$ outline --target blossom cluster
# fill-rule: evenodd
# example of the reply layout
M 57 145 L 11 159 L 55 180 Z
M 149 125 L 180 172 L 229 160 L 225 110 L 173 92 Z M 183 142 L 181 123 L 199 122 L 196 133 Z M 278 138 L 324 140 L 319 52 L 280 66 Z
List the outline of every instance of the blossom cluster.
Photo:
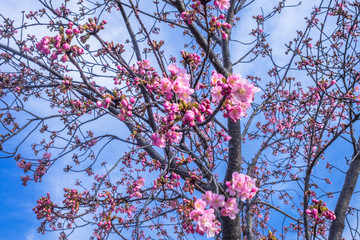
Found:
M 26 161 L 22 159 L 23 160 L 18 161 L 17 164 L 18 167 L 24 170 L 24 174 L 25 173 L 30 170 L 32 165 L 31 162 L 26 162 Z
M 142 196 L 142 192 L 141 194 L 140 189 L 144 186 L 145 180 L 145 179 L 141 177 L 141 178 L 137 179 L 139 180 L 133 182 L 133 184 L 128 187 L 127 193 L 129 193 L 129 196 L 132 197 L 137 198 L 141 198 Z
M 166 143 L 170 144 L 175 143 L 179 143 L 182 137 L 182 132 L 179 131 L 179 127 L 177 126 L 173 126 L 169 128 L 166 128 L 166 126 L 162 126 L 160 130 L 152 134 L 151 138 L 152 142 L 152 144 L 158 147 L 163 148 L 166 146 Z
M 247 199 L 249 199 L 253 198 L 258 190 L 255 183 L 255 179 L 252 178 L 246 175 L 238 173 L 239 172 L 234 172 L 232 175 L 232 181 L 227 181 L 226 184 L 227 188 L 226 192 L 230 192 L 228 193 L 232 196 L 235 196 L 243 201 Z
M 214 2 L 214 6 L 218 7 L 221 10 L 227 10 L 230 6 L 230 0 L 215 0 Z
M 207 237 L 213 237 L 220 232 L 220 228 L 221 224 L 219 222 L 216 218 L 214 214 L 215 210 L 220 210 L 221 215 L 225 217 L 229 217 L 230 219 L 234 220 L 240 211 L 238 207 L 238 203 L 237 199 L 240 198 L 242 201 L 253 198 L 258 190 L 258 189 L 255 185 L 255 179 L 243 174 L 236 172 L 232 173 L 232 180 L 225 183 L 228 188 L 226 191 L 232 196 L 237 196 L 232 198 L 227 198 L 223 195 L 214 193 L 210 191 L 206 191 L 201 197 L 201 199 L 196 199 L 194 205 L 194 210 L 190 211 L 189 218 L 197 222 L 196 232 L 202 235 L 207 234 Z M 205 209 L 208 205 L 210 209 Z
M 214 237 L 216 236 L 214 235 L 219 233 L 221 229 L 221 225 L 219 221 L 216 218 L 213 208 L 207 209 L 205 211 L 206 203 L 206 202 L 198 198 L 195 202 L 195 208 L 190 214 L 190 218 L 195 221 L 197 222 L 196 232 L 200 234 L 200 235 L 204 235 L 206 233 L 207 237 Z
M 164 109 L 168 114 L 166 117 L 161 118 L 162 125 L 158 131 L 152 134 L 151 139 L 154 145 L 160 147 L 165 147 L 166 143 L 172 144 L 173 143 L 177 143 L 182 139 L 182 134 L 179 130 L 179 126 L 174 125 L 174 121 L 181 111 L 186 108 L 187 103 L 191 102 L 191 95 L 195 91 L 191 88 L 190 81 L 190 75 L 186 73 L 185 69 L 178 68 L 174 63 L 173 65 L 169 65 L 168 69 L 171 74 L 170 77 L 161 78 L 158 90 L 160 95 L 161 95 L 165 98 Z M 199 121 L 203 121 L 205 117 L 200 117 L 200 114 L 198 110 L 193 110 L 196 112 L 187 112 L 183 119 L 184 123 L 188 123 L 193 126 L 195 117 Z M 211 107 L 205 105 L 203 108 L 205 109 Z M 172 101 L 177 101 L 173 104 Z
M 191 94 L 195 93 L 194 92 L 190 85 L 190 75 L 186 73 L 185 69 L 178 68 L 175 64 L 173 64 L 168 66 L 168 69 L 171 74 L 170 78 L 162 78 L 160 81 L 160 92 L 165 95 L 166 99 L 170 99 L 173 97 L 173 93 L 175 93 L 178 98 L 183 100 L 186 102 L 190 102 L 191 98 Z
M 230 117 L 234 121 L 235 121 L 246 115 L 246 111 L 249 107 L 254 98 L 254 94 L 260 90 L 238 74 L 234 74 L 230 76 L 226 79 L 223 75 L 214 71 L 211 78 L 211 83 L 213 87 L 211 91 L 212 93 L 212 101 L 215 103 L 219 103 L 225 96 L 224 109 L 227 111 L 224 113 L 224 117 Z
M 151 138 L 153 145 L 160 147 L 165 147 L 166 143 L 170 144 L 179 142 L 182 138 L 182 134 L 179 130 L 179 126 L 175 124 L 181 120 L 183 124 L 192 127 L 197 123 L 203 123 L 208 115 L 212 115 L 211 102 L 209 99 L 205 99 L 200 102 L 192 102 L 191 96 L 195 90 L 191 87 L 190 80 L 190 75 L 186 73 L 185 69 L 178 68 L 174 63 L 167 68 L 172 75 L 158 79 L 156 92 L 165 99 L 163 105 L 166 116 L 160 118 L 158 115 L 153 115 L 161 124 L 158 131 L 152 134 Z M 229 117 L 235 121 L 246 115 L 246 111 L 250 106 L 255 94 L 258 90 L 256 87 L 238 74 L 231 75 L 226 80 L 222 74 L 213 72 L 211 79 L 211 83 L 212 103 L 218 104 L 222 103 L 222 110 L 225 110 L 224 117 Z M 221 102 L 223 98 L 225 102 Z

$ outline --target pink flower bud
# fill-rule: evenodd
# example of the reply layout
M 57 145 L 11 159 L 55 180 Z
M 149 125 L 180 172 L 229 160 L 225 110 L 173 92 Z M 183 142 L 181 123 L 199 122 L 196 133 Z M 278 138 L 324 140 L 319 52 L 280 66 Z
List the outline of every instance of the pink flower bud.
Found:
M 78 48 L 77 51 L 79 55 L 83 54 L 84 50 L 83 48 Z
M 63 37 L 59 34 L 55 36 L 54 39 L 56 42 L 62 41 L 61 40 L 62 38 Z
M 81 31 L 77 28 L 73 29 L 73 31 L 74 35 L 78 35 L 80 32 Z
M 66 29 L 65 33 L 68 35 L 71 35 L 72 34 L 72 30 L 70 29 Z
M 67 60 L 68 62 L 68 56 L 66 54 L 62 56 L 61 60 L 64 64 Z
M 70 45 L 68 43 L 64 43 L 66 44 L 63 44 L 62 48 L 66 51 L 70 49 Z
M 52 59 L 55 60 L 57 59 L 58 55 L 55 53 L 54 52 L 51 56 Z

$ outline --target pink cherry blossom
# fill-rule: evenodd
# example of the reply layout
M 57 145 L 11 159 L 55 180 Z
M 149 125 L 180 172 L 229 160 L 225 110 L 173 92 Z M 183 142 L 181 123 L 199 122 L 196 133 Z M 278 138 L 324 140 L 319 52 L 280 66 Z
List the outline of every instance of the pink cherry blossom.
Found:
M 251 102 L 253 97 L 254 89 L 254 85 L 246 83 L 245 80 L 242 79 L 242 80 L 235 82 L 231 92 L 233 97 L 235 101 L 240 102 Z
M 233 120 L 235 121 L 239 119 L 244 116 L 245 116 L 245 112 L 241 106 L 242 105 L 237 105 L 233 107 L 232 107 L 229 113 L 229 117 Z
M 195 221 L 199 221 L 199 220 L 202 215 L 204 211 L 205 210 L 200 210 L 194 209 L 196 210 L 191 211 L 189 215 L 189 217 Z
M 221 229 L 221 228 L 220 224 L 212 224 L 211 226 L 207 228 L 206 235 L 207 233 L 207 238 L 213 238 L 218 234 L 220 233 Z
M 235 172 L 234 172 L 232 176 L 232 182 L 227 182 L 226 184 L 228 187 L 227 191 L 230 195 L 235 196 L 235 195 L 243 201 L 247 199 L 249 199 L 253 198 L 258 190 L 258 189 L 255 185 L 255 180 L 250 177 L 246 175 Z
M 166 146 L 165 143 L 165 137 L 164 139 L 163 135 L 160 134 L 156 132 L 157 133 L 153 133 L 151 137 L 152 143 L 154 145 L 158 147 L 163 148 Z
M 204 210 L 206 206 L 206 202 L 200 199 L 197 199 L 194 204 L 195 209 L 198 210 Z
M 225 204 L 225 197 L 224 195 L 214 194 L 216 193 L 212 194 L 212 198 L 210 203 L 212 207 L 212 208 L 217 209 L 224 206 Z
M 215 6 L 219 7 L 220 10 L 227 10 L 230 6 L 230 0 L 215 0 L 214 3 Z
M 213 200 L 213 193 L 210 191 L 206 191 L 205 194 L 204 194 L 201 196 L 202 200 L 206 202 L 207 205 L 211 205 L 211 204 Z
M 171 83 L 169 79 L 167 78 L 162 78 L 160 82 L 160 89 L 161 93 L 169 93 L 171 90 Z
M 211 80 L 211 84 L 214 85 L 215 85 L 219 82 L 221 82 L 221 81 L 224 77 L 222 74 L 218 73 L 215 71 L 212 72 Z
M 212 88 L 211 91 L 211 96 L 214 102 L 219 102 L 222 97 L 223 97 L 222 92 L 222 87 L 220 86 L 216 86 Z

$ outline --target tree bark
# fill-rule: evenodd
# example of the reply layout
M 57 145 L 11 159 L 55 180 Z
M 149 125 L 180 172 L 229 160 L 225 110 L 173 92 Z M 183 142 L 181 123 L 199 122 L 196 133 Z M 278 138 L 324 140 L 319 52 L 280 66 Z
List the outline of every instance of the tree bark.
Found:
M 231 181 L 233 172 L 240 172 L 242 160 L 241 162 L 241 140 L 240 121 L 234 122 L 230 119 L 228 121 L 229 136 L 231 136 L 231 140 L 229 141 L 229 145 L 228 162 L 224 183 L 227 181 Z M 222 217 L 222 240 L 234 240 L 241 239 L 241 234 L 240 219 L 238 214 L 235 220 L 232 220 L 228 217 Z
M 228 118 L 228 133 L 231 138 L 229 142 L 228 149 L 228 157 L 226 173 L 224 181 L 224 185 L 228 181 L 232 181 L 232 174 L 235 172 L 240 172 L 242 163 L 241 149 L 242 140 L 241 133 L 240 120 L 234 122 L 232 119 Z M 227 217 L 222 217 L 222 240 L 241 240 L 241 231 L 240 218 L 238 214 L 236 218 L 234 221 Z M 221 44 L 223 66 L 227 71 L 230 75 L 232 72 L 232 65 L 230 55 L 229 45 L 229 41 L 231 38 L 231 29 L 227 29 L 226 32 L 228 34 L 228 38 L 222 40 L 222 46 Z M 236 0 L 230 0 L 230 6 L 227 12 L 226 18 L 227 24 L 233 25 L 234 11 L 235 4 Z
M 241 235 L 240 220 L 239 215 L 238 215 L 235 220 L 232 220 L 228 217 L 222 217 L 222 223 L 221 221 L 222 227 L 222 240 L 239 240 L 241 239 Z
M 328 240 L 341 240 L 343 232 L 345 225 L 345 220 L 347 213 L 350 201 L 352 197 L 358 178 L 360 171 L 360 145 L 356 142 L 356 151 L 353 156 L 352 161 L 346 174 L 345 180 L 336 205 L 335 212 L 336 219 L 332 223 L 330 228 Z
M 250 240 L 255 240 L 255 236 L 253 230 L 253 219 L 254 215 L 251 211 L 251 204 L 249 199 L 247 199 L 246 202 L 246 221 L 247 223 L 244 235 L 248 238 L 245 239 Z

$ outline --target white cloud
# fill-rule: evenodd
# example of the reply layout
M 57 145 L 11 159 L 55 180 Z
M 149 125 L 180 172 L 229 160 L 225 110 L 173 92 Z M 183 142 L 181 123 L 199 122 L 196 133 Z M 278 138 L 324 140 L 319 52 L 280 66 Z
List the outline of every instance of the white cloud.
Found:
M 35 234 L 36 234 L 34 229 L 31 229 L 27 231 L 25 235 L 26 240 L 35 240 L 36 238 L 35 239 Z

